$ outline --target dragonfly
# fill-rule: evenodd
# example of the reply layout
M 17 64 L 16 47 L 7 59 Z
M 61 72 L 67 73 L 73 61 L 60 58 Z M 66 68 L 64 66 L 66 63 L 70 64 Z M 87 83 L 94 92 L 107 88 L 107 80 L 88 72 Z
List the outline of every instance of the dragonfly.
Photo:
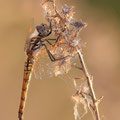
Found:
M 27 56 L 27 58 L 24 65 L 24 71 L 23 80 L 21 96 L 19 109 L 18 114 L 18 116 L 19 120 L 22 120 L 23 119 L 23 115 L 25 104 L 26 98 L 28 87 L 29 82 L 31 78 L 32 73 L 34 68 L 35 60 L 37 56 L 37 55 L 41 50 L 41 49 L 45 48 L 46 52 L 47 52 L 48 56 L 52 62 L 53 62 L 65 59 L 67 57 L 55 58 L 48 48 L 46 44 L 47 43 L 51 45 L 53 44 L 49 41 L 52 40 L 58 41 L 56 40 L 58 39 L 46 39 L 46 37 L 50 35 L 52 32 L 52 28 L 51 21 L 49 27 L 47 24 L 43 24 L 37 25 L 33 33 L 32 31 L 32 27 L 30 27 L 29 32 L 25 45 L 25 49 L 24 49 Z

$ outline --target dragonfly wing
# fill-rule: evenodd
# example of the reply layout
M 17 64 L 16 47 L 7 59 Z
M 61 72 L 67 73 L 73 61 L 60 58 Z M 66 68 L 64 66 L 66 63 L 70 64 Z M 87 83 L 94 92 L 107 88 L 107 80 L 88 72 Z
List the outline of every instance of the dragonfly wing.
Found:
M 62 48 L 62 46 L 58 46 L 60 47 L 56 47 L 56 50 L 55 47 L 50 50 L 54 57 L 59 60 L 52 62 L 48 56 L 48 55 L 45 49 L 42 50 L 42 48 L 36 57 L 34 68 L 34 72 L 37 79 L 40 78 L 40 79 L 56 76 L 61 75 L 65 73 L 68 73 L 69 69 L 70 71 L 71 65 L 70 63 L 69 65 L 70 60 L 66 58 L 65 60 L 64 57 L 68 55 L 64 54 L 64 50 L 60 48 Z M 59 58 L 64 58 L 62 59 Z
M 25 48 L 24 46 L 24 51 L 26 51 L 27 47 L 28 49 L 29 43 L 31 39 L 30 38 L 32 37 L 30 37 L 33 32 L 34 23 L 34 19 L 32 19 L 32 22 L 29 28 L 29 29 L 26 39 Z
M 51 61 L 49 57 L 48 58 L 48 54 L 47 54 L 45 49 L 42 50 L 42 48 L 39 53 L 37 55 L 35 59 L 34 70 L 34 74 L 37 79 L 43 79 L 55 76 L 55 72 L 54 71 L 55 67 L 55 63 Z

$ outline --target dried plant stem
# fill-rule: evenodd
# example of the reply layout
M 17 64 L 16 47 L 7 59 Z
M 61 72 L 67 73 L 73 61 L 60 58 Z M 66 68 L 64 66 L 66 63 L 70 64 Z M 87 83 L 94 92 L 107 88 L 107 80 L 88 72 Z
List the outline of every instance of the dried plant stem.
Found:
M 93 84 L 92 80 L 93 82 L 93 77 L 89 74 L 86 66 L 85 63 L 83 56 L 80 50 L 78 48 L 77 51 L 80 61 L 82 68 L 83 73 L 86 78 L 88 85 L 90 93 L 90 94 L 93 104 L 91 107 L 95 115 L 95 120 L 100 120 L 99 109 L 98 110 L 98 105 L 100 101 L 103 97 L 101 97 L 98 101 L 96 98 L 95 93 L 93 88 Z

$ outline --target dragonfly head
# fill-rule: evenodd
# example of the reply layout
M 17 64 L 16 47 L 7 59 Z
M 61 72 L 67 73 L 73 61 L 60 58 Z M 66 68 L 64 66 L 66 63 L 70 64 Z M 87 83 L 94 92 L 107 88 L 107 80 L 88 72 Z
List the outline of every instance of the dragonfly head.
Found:
M 38 25 L 36 26 L 36 30 L 37 30 L 40 36 L 47 36 L 49 34 L 50 30 L 51 29 L 47 26 L 49 25 L 43 24 Z

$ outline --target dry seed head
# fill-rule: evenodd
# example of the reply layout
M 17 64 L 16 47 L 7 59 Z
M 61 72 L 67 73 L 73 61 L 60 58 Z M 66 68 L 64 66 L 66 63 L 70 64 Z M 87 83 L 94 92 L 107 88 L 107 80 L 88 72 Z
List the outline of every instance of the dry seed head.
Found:
M 77 54 L 75 47 L 81 48 L 81 43 L 79 35 L 80 30 L 85 27 L 86 24 L 81 21 L 76 21 L 74 20 L 74 16 L 73 7 L 66 5 L 62 6 L 61 9 L 62 10 L 57 10 L 55 5 L 55 1 L 51 0 L 45 0 L 42 5 L 44 9 L 45 15 L 46 20 L 49 22 L 51 21 L 53 34 L 58 38 L 58 44 L 55 44 L 54 48 L 53 48 L 52 52 L 55 57 L 59 58 L 67 56 L 72 56 L 67 58 L 66 59 L 55 62 L 56 66 L 54 71 L 58 74 L 59 73 L 63 74 L 65 71 L 65 73 L 69 71 L 71 67 L 71 62 L 73 58 L 73 56 L 76 56 Z M 65 64 L 68 63 L 70 64 Z

